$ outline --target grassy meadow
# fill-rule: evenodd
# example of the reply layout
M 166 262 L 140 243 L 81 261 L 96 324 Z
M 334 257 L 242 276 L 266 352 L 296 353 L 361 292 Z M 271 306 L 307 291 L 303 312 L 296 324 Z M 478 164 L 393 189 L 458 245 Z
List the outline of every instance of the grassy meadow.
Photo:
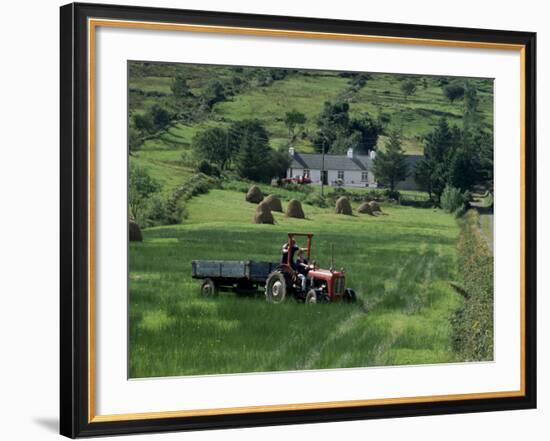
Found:
M 143 243 L 130 243 L 130 378 L 142 377 L 394 365 L 450 362 L 456 360 L 450 342 L 452 333 L 449 318 L 460 307 L 462 300 L 449 284 L 457 278 L 455 249 L 458 227 L 454 217 L 439 210 L 384 204 L 384 216 L 357 215 L 350 217 L 333 214 L 333 210 L 304 205 L 307 220 L 290 219 L 276 212 L 276 225 L 251 225 L 255 205 L 245 202 L 243 193 L 218 188 L 188 202 L 189 216 L 183 224 L 145 229 Z M 266 304 L 263 294 L 245 296 L 223 292 L 214 298 L 201 298 L 197 280 L 191 279 L 191 259 L 249 259 L 278 261 L 288 231 L 314 232 L 313 257 L 322 267 L 330 266 L 330 248 L 333 243 L 335 264 L 346 268 L 348 285 L 358 291 L 358 304 L 333 304 L 306 306 L 291 300 L 281 305 Z

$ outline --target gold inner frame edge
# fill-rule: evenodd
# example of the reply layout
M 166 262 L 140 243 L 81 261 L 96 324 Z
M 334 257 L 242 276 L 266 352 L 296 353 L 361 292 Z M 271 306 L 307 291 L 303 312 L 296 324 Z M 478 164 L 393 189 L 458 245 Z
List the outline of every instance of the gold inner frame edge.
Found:
M 204 416 L 283 411 L 324 409 L 397 404 L 406 404 L 481 399 L 517 397 L 525 396 L 525 221 L 525 138 L 526 122 L 525 118 L 526 98 L 525 88 L 526 50 L 525 45 L 459 40 L 449 40 L 317 32 L 256 28 L 165 23 L 100 19 L 88 18 L 88 155 L 89 166 L 88 195 L 88 403 L 88 422 L 92 423 Z M 100 415 L 96 415 L 95 382 L 95 249 L 95 64 L 95 41 L 96 27 L 105 27 L 232 34 L 272 37 L 320 39 L 395 44 L 408 44 L 424 46 L 459 47 L 519 51 L 520 57 L 520 230 L 520 390 L 442 395 L 319 402 L 235 407 Z

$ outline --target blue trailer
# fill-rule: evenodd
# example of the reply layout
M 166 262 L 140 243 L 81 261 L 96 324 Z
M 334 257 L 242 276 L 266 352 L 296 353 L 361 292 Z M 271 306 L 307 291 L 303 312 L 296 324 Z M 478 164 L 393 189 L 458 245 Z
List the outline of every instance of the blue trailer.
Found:
M 268 277 L 279 265 L 279 263 L 256 261 L 234 261 L 212 260 L 194 260 L 192 263 L 192 277 L 200 280 L 201 295 L 210 296 L 220 291 L 253 292 L 264 286 Z

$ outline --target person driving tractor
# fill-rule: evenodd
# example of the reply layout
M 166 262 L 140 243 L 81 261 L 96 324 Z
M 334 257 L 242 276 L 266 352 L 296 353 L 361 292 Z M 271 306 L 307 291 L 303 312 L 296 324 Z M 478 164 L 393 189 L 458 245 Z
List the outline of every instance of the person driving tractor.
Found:
M 298 277 L 300 278 L 302 291 L 306 291 L 307 274 L 310 268 L 308 260 L 304 253 L 302 249 L 298 249 L 297 254 L 296 269 Z
M 283 264 L 287 264 L 287 263 L 292 266 L 291 267 L 295 269 L 294 260 L 294 254 L 300 249 L 296 244 L 295 239 L 290 239 L 291 248 L 289 251 L 289 244 L 287 241 L 282 247 L 282 252 L 281 263 Z M 290 255 L 289 257 L 289 253 L 290 251 Z

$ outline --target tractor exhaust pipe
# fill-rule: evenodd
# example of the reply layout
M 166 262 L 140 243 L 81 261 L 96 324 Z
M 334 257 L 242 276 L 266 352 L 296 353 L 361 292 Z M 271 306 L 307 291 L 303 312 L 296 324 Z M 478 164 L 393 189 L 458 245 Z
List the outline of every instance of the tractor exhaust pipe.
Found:
M 334 245 L 335 244 L 331 243 L 331 263 L 330 270 L 331 272 L 334 271 Z

